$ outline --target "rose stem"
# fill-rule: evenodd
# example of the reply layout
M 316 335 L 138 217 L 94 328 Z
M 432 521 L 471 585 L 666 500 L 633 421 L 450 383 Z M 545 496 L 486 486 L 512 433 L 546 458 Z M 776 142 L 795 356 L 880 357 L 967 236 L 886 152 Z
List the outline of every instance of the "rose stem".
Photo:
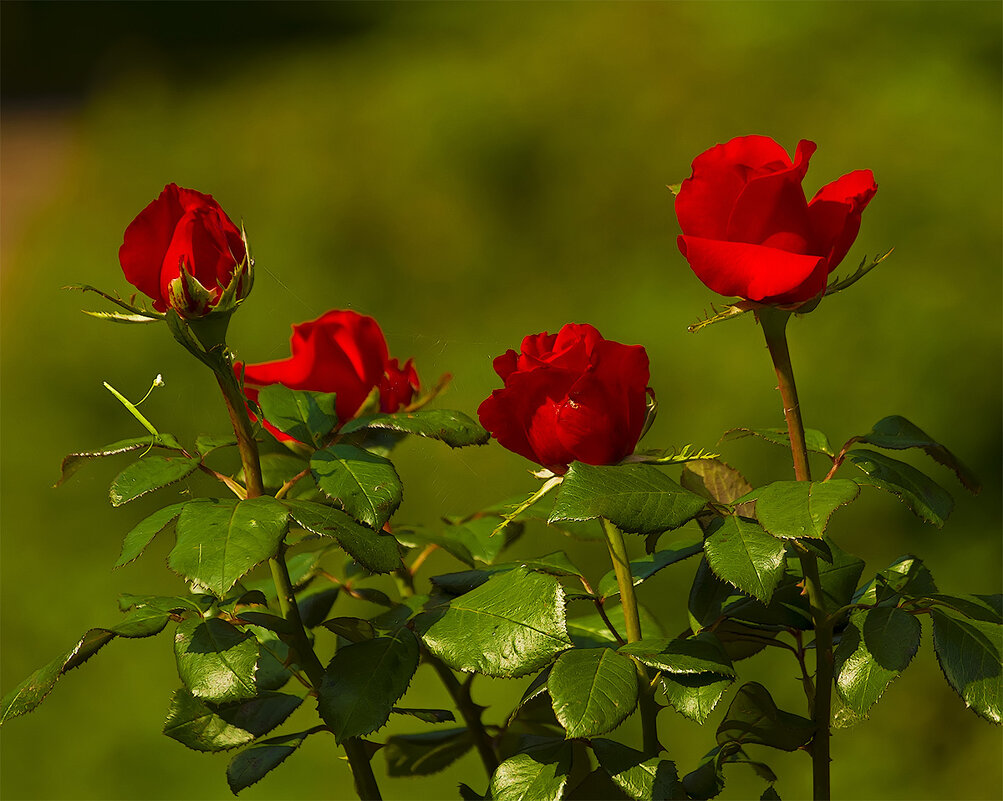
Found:
M 815 631 L 816 671 L 814 696 L 808 705 L 816 728 L 811 747 L 813 767 L 813 798 L 817 801 L 830 798 L 830 726 L 833 671 L 833 652 L 832 625 L 825 608 L 816 556 L 796 540 L 792 540 L 800 560 Z M 757 310 L 757 316 L 762 326 L 778 380 L 778 387 L 781 394 L 794 464 L 796 480 L 811 481 L 804 429 L 786 336 L 786 326 L 791 313 L 770 308 Z
M 628 642 L 636 642 L 642 638 L 638 609 L 631 570 L 623 535 L 619 528 L 610 521 L 602 517 L 602 523 L 620 594 Z M 652 687 L 645 667 L 635 660 L 638 676 L 639 689 L 638 704 L 641 718 L 643 751 L 647 759 L 656 756 L 662 750 L 658 740 L 657 725 L 657 708 Z
M 243 467 L 248 499 L 263 495 L 264 491 L 259 454 L 244 399 L 231 367 L 225 363 L 230 360 L 224 358 L 219 369 L 214 371 L 223 395 L 237 441 Z M 308 639 L 295 598 L 295 592 L 284 556 L 284 541 L 275 556 L 268 560 L 282 616 L 294 626 L 293 645 L 315 691 L 320 688 L 325 672 Z M 343 744 L 355 781 L 356 792 L 362 801 L 379 801 L 381 796 L 371 765 L 370 757 L 362 741 L 357 738 L 349 738 Z
M 489 778 L 493 775 L 499 763 L 491 738 L 487 733 L 481 720 L 482 708 L 472 701 L 469 682 L 461 684 L 454 674 L 452 669 L 422 646 L 422 657 L 436 672 L 452 699 L 472 736 L 479 755 Z M 415 593 L 413 572 L 429 552 L 427 547 L 412 564 L 410 568 L 405 567 L 396 574 L 398 589 L 402 597 L 412 597 Z

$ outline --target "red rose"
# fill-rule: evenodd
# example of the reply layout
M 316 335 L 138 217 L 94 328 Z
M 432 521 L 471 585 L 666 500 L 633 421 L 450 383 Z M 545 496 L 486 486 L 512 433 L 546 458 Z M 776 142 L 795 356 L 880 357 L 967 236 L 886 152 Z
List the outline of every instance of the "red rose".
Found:
M 350 420 L 356 414 L 374 388 L 379 390 L 381 412 L 391 413 L 409 403 L 420 386 L 417 374 L 410 359 L 401 367 L 396 359 L 389 359 L 387 343 L 375 319 L 349 310 L 331 310 L 316 320 L 292 326 L 291 358 L 259 364 L 235 365 L 237 376 L 243 375 L 245 392 L 249 399 L 256 402 L 259 388 L 278 382 L 291 389 L 336 393 L 336 413 L 340 421 Z M 265 421 L 264 426 L 280 440 L 287 441 L 293 439 L 278 431 Z
M 523 339 L 521 355 L 511 349 L 494 360 L 494 367 L 505 387 L 494 391 L 478 408 L 479 420 L 501 445 L 561 475 L 574 460 L 596 465 L 615 464 L 631 453 L 641 435 L 647 413 L 646 396 L 649 374 L 648 358 L 644 348 L 605 340 L 594 327 L 584 324 L 567 324 L 554 336 L 546 332 Z
M 878 188 L 870 170 L 856 170 L 825 186 L 807 203 L 801 183 L 817 145 L 805 139 L 799 142 L 793 163 L 784 149 L 768 136 L 745 136 L 714 147 L 694 159 L 691 177 L 683 181 L 674 205 L 683 234 L 678 239 L 678 247 L 700 280 L 717 293 L 769 304 L 792 304 L 806 302 L 824 291 L 828 274 L 841 262 L 858 234 L 862 212 Z
M 119 254 L 121 266 L 128 281 L 153 300 L 153 308 L 161 312 L 173 307 L 184 317 L 200 317 L 215 309 L 224 291 L 237 276 L 236 299 L 243 299 L 250 290 L 251 277 L 244 264 L 246 257 L 245 245 L 240 231 L 210 195 L 179 187 L 172 183 L 132 221 L 126 230 Z

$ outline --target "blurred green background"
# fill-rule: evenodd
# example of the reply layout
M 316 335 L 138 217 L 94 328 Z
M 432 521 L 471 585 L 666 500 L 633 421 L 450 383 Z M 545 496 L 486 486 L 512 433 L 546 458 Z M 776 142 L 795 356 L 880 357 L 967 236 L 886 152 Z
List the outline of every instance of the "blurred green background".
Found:
M 230 342 L 241 358 L 257 362 L 285 355 L 290 326 L 335 307 L 377 316 L 397 357 L 413 356 L 427 385 L 446 370 L 456 376 L 441 404 L 472 412 L 497 383 L 490 360 L 526 335 L 574 321 L 592 322 L 609 338 L 647 346 L 662 411 L 645 444 L 714 446 L 726 428 L 782 424 L 780 403 L 761 336 L 748 317 L 689 335 L 685 327 L 718 300 L 695 279 L 675 247 L 677 229 L 667 185 L 686 177 L 698 152 L 738 134 L 767 133 L 792 151 L 799 137 L 819 143 L 805 185 L 809 193 L 851 169 L 871 168 L 881 186 L 842 272 L 894 245 L 893 257 L 861 283 L 791 326 L 792 349 L 807 423 L 840 442 L 890 413 L 903 414 L 946 443 L 981 475 L 986 489 L 973 499 L 923 455 L 914 460 L 949 485 L 958 507 L 943 532 L 924 525 L 890 497 L 873 492 L 835 518 L 831 531 L 841 546 L 866 558 L 870 575 L 906 551 L 926 558 L 943 592 L 999 592 L 1001 581 L 1001 6 L 998 2 L 453 4 L 4 4 L 2 24 L 2 692 L 68 647 L 88 626 L 114 623 L 118 592 L 181 592 L 183 583 L 163 568 L 169 542 L 157 542 L 140 562 L 112 573 L 124 531 L 181 491 L 206 491 L 198 482 L 116 510 L 107 503 L 106 485 L 125 462 L 92 465 L 53 491 L 62 455 L 143 432 L 100 384 L 106 380 L 135 400 L 159 372 L 167 382 L 142 408 L 158 427 L 187 439 L 228 425 L 208 375 L 158 327 L 116 327 L 78 314 L 101 300 L 59 290 L 74 281 L 128 294 L 116 253 L 126 224 L 170 181 L 211 193 L 247 229 L 259 269 L 253 295 L 231 324 Z M 83 669 L 66 676 L 39 710 L 2 728 L 0 795 L 7 799 L 223 799 L 229 797 L 223 773 L 228 756 L 197 755 L 159 733 L 176 680 L 169 634 L 148 640 L 114 642 Z M 921 652 L 864 724 L 834 739 L 834 794 L 855 799 L 996 799 L 1002 794 L 1000 732 L 967 711 L 939 675 L 927 626 Z M 413 442 L 398 450 L 407 495 L 397 520 L 427 522 L 533 489 L 526 462 L 494 446 L 450 453 L 435 442 Z M 351 797 L 349 772 L 329 738 L 316 737 L 244 799 Z M 427 779 L 384 779 L 387 798 L 454 798 L 456 781 L 486 786 L 477 758 L 468 754 L 456 769 Z M 672 634 L 686 626 L 683 602 L 695 562 L 664 571 L 640 596 Z M 683 772 L 711 747 L 719 713 L 703 728 L 668 710 L 659 717 L 662 739 Z M 758 482 L 788 475 L 790 462 L 778 448 L 746 440 L 721 446 L 724 458 Z M 606 571 L 603 552 L 532 528 L 513 550 L 523 556 L 567 548 L 592 577 Z M 749 677 L 767 681 L 782 706 L 803 712 L 792 660 L 746 662 Z M 808 757 L 767 752 L 782 798 L 805 797 L 811 781 Z M 475 696 L 497 721 L 527 681 L 479 681 Z M 447 704 L 424 667 L 405 699 L 410 706 Z M 759 797 L 761 781 L 734 766 L 723 798 Z M 389 731 L 421 730 L 395 720 Z M 436 555 L 431 570 L 454 568 Z

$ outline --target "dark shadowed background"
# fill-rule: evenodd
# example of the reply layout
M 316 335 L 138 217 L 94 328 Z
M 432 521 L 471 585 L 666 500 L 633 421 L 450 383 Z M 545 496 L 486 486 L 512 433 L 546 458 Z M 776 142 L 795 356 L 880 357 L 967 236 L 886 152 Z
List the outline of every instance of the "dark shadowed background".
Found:
M 609 338 L 647 346 L 661 411 L 645 445 L 713 447 L 729 427 L 781 425 L 780 403 L 760 333 L 748 317 L 689 335 L 685 327 L 718 300 L 694 278 L 678 251 L 670 185 L 689 175 L 692 157 L 715 143 L 746 133 L 770 134 L 791 151 L 801 137 L 819 144 L 805 183 L 809 193 L 851 169 L 871 168 L 880 186 L 842 272 L 892 246 L 892 257 L 861 283 L 790 326 L 806 422 L 840 443 L 889 413 L 901 413 L 947 444 L 981 476 L 986 489 L 972 499 L 924 456 L 904 456 L 935 473 L 957 496 L 956 512 L 942 532 L 923 524 L 891 498 L 872 491 L 836 517 L 830 531 L 843 548 L 867 557 L 870 575 L 906 551 L 925 557 L 943 592 L 999 592 L 1001 583 L 1001 6 L 997 2 L 453 4 L 7 3 L 2 13 L 2 661 L 1 692 L 67 648 L 87 627 L 115 622 L 117 593 L 184 591 L 162 564 L 171 544 L 159 540 L 139 562 L 112 573 L 124 532 L 179 492 L 207 490 L 198 481 L 113 510 L 105 490 L 123 462 L 95 464 L 53 491 L 62 455 L 143 433 L 100 382 L 138 399 L 158 372 L 167 382 L 142 408 L 155 425 L 186 440 L 228 424 L 208 373 L 172 342 L 164 327 L 119 327 L 79 315 L 101 301 L 59 289 L 80 281 L 127 294 L 116 255 L 126 224 L 170 181 L 211 193 L 247 230 L 258 265 L 255 291 L 231 324 L 230 343 L 243 360 L 262 361 L 285 354 L 290 326 L 333 308 L 352 308 L 378 318 L 397 357 L 413 356 L 427 385 L 446 370 L 456 377 L 442 403 L 471 413 L 497 383 L 490 360 L 523 337 L 571 321 L 592 322 Z M 113 642 L 86 667 L 65 677 L 39 711 L 2 728 L 0 796 L 10 799 L 225 799 L 225 755 L 197 755 L 159 733 L 176 680 L 169 634 L 147 640 Z M 864 724 L 833 739 L 835 795 L 857 799 L 995 799 L 1001 796 L 1000 732 L 967 711 L 939 675 L 927 628 L 919 655 Z M 408 442 L 398 453 L 407 498 L 396 519 L 424 523 L 533 489 L 526 462 L 494 446 L 451 453 L 432 442 Z M 244 798 L 350 797 L 349 772 L 330 739 L 317 737 Z M 686 627 L 683 603 L 695 562 L 665 570 L 640 596 L 671 633 Z M 661 738 L 684 773 L 711 747 L 720 712 L 703 728 L 667 710 L 660 717 Z M 468 754 L 454 771 L 421 780 L 382 779 L 387 798 L 454 798 L 456 781 L 486 786 L 476 757 Z M 790 458 L 768 445 L 745 441 L 720 445 L 723 457 L 757 482 L 788 475 Z M 513 549 L 520 556 L 567 548 L 592 577 L 604 573 L 604 553 L 533 528 Z M 749 663 L 749 677 L 767 681 L 781 705 L 802 712 L 794 662 Z M 806 755 L 766 753 L 784 799 L 807 796 L 811 773 Z M 479 680 L 475 698 L 502 715 L 527 682 Z M 447 703 L 423 667 L 405 699 L 409 707 Z M 731 767 L 724 798 L 759 797 L 761 780 Z M 452 569 L 449 560 L 433 556 L 432 570 Z M 395 720 L 389 731 L 422 730 Z

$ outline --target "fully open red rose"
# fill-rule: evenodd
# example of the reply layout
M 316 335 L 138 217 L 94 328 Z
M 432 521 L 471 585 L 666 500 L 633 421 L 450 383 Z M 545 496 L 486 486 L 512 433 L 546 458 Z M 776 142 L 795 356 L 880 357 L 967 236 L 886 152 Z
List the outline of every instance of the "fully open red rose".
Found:
M 126 230 L 119 254 L 121 266 L 128 281 L 153 300 L 153 307 L 162 313 L 172 306 L 184 317 L 200 317 L 212 310 L 244 261 L 246 254 L 241 232 L 211 196 L 171 183 L 133 221 Z M 242 299 L 250 289 L 250 274 L 241 270 L 235 296 Z M 195 283 L 184 280 L 183 268 Z
M 243 374 L 245 393 L 250 400 L 256 401 L 260 387 L 280 383 L 291 389 L 336 393 L 336 412 L 339 420 L 346 421 L 356 414 L 374 388 L 379 390 L 381 412 L 391 413 L 409 403 L 420 386 L 418 376 L 410 359 L 401 367 L 396 359 L 389 358 L 387 345 L 382 332 L 374 319 L 349 310 L 331 310 L 315 320 L 292 326 L 291 358 L 259 364 L 234 364 L 238 376 Z M 284 442 L 292 439 L 264 421 L 265 427 Z
M 878 188 L 870 170 L 856 170 L 823 187 L 808 203 L 801 185 L 816 145 L 808 140 L 799 141 L 793 163 L 782 146 L 766 136 L 744 136 L 712 148 L 694 159 L 691 177 L 683 181 L 674 205 L 683 234 L 678 239 L 679 248 L 700 280 L 717 293 L 769 304 L 795 304 L 810 300 L 824 291 L 828 274 L 841 262 L 858 234 L 862 212 Z
M 605 340 L 595 328 L 586 324 L 567 324 L 555 335 L 543 333 L 524 338 L 520 354 L 511 349 L 494 360 L 494 368 L 505 384 L 480 405 L 478 412 L 481 423 L 505 447 L 561 475 L 574 460 L 596 465 L 617 463 L 632 452 L 642 432 L 647 411 L 646 396 L 649 374 L 648 358 L 644 348 Z

